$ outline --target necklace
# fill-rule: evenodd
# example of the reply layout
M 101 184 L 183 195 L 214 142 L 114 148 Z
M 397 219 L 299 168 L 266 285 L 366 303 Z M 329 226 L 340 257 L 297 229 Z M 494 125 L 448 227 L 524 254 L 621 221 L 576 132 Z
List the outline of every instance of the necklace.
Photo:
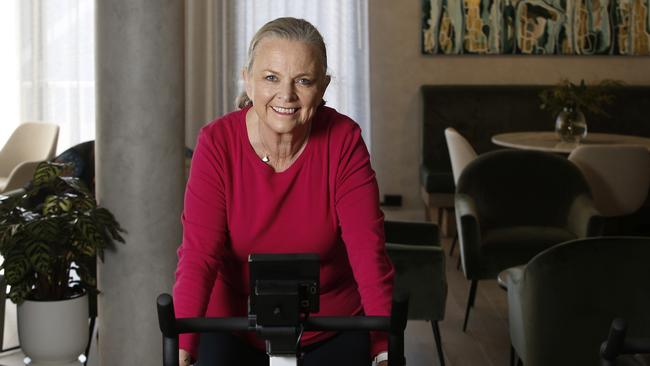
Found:
M 261 133 L 260 127 L 260 123 L 258 120 L 258 134 L 263 146 L 265 150 L 265 151 L 261 159 L 262 161 L 263 162 L 269 164 L 270 160 L 268 152 L 270 150 L 267 146 Z
M 265 164 L 270 164 L 269 152 L 270 150 L 266 144 L 264 139 L 261 133 L 259 120 L 258 122 L 258 135 L 261 142 L 265 150 L 265 151 L 261 158 L 262 162 L 267 163 Z M 310 134 L 311 130 L 311 124 L 309 124 L 308 127 L 306 135 L 303 143 L 301 149 L 305 146 Z

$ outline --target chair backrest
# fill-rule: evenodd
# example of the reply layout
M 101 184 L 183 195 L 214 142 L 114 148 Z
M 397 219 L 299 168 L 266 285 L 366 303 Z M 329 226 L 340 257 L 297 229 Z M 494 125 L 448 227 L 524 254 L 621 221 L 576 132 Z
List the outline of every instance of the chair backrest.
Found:
M 475 203 L 482 230 L 498 227 L 511 226 L 525 226 L 529 225 L 563 227 L 567 224 L 569 209 L 577 197 L 583 194 L 589 196 L 589 188 L 579 169 L 565 158 L 553 154 L 535 151 L 505 149 L 485 153 L 480 155 L 466 166 L 459 178 L 456 193 L 471 196 Z
M 579 167 L 590 186 L 596 207 L 603 216 L 619 216 L 633 213 L 639 209 L 645 201 L 650 187 L 650 153 L 644 146 L 616 145 L 581 145 L 569 155 L 569 160 L 573 162 Z
M 19 125 L 12 134 L 0 152 L 0 175 L 8 176 L 14 167 L 23 162 L 31 162 L 48 160 L 54 157 L 58 142 L 59 126 L 51 123 L 31 122 L 26 122 Z
M 467 139 L 461 135 L 458 131 L 453 128 L 446 128 L 444 132 L 449 153 L 455 185 L 457 183 L 461 173 L 470 162 L 476 158 L 477 154 L 476 152 Z
M 92 192 L 94 192 L 95 180 L 95 169 L 94 140 L 90 140 L 73 146 L 68 149 L 54 158 L 54 162 L 61 163 L 67 163 L 72 165 L 72 170 L 69 175 L 78 178 L 85 183 L 86 187 Z
M 529 262 L 524 271 L 520 291 L 526 348 L 525 366 L 550 365 L 598 365 L 600 344 L 607 336 L 611 320 L 616 317 L 623 317 L 631 324 L 628 334 L 632 336 L 647 336 L 650 332 L 650 269 L 648 262 L 650 256 L 650 238 L 614 237 L 601 237 L 575 240 L 561 244 L 541 253 Z
M 445 269 L 445 255 L 440 245 L 438 227 L 432 223 L 416 222 L 385 221 L 384 226 L 387 252 L 395 268 L 394 291 L 404 291 L 409 293 L 409 302 L 408 319 L 439 321 L 444 319 L 447 291 L 447 285 Z

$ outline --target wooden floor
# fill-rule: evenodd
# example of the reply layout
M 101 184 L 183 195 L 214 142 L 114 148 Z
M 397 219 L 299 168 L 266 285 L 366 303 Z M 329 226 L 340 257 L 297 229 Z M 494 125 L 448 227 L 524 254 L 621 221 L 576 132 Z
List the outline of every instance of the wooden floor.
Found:
M 445 320 L 439 323 L 446 366 L 469 366 L 473 365 L 498 366 L 509 366 L 509 341 L 507 325 L 507 301 L 505 291 L 498 286 L 495 280 L 483 281 L 479 282 L 475 305 L 470 314 L 467 330 L 464 334 L 461 329 L 470 284 L 456 267 L 458 256 L 458 247 L 452 257 L 448 256 L 451 238 L 443 238 L 442 242 L 446 255 L 446 270 L 448 285 L 448 293 Z M 405 352 L 408 366 L 424 366 L 439 365 L 438 359 L 430 323 L 422 321 L 409 321 L 405 337 Z M 387 218 L 417 220 L 421 218 L 417 215 L 408 215 L 386 212 Z

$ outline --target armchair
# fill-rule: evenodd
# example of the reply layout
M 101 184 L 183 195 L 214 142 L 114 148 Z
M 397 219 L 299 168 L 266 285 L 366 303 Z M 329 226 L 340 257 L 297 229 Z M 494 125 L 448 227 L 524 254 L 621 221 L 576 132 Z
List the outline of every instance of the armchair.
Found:
M 30 181 L 38 163 L 52 158 L 55 154 L 58 140 L 59 126 L 47 123 L 26 122 L 18 126 L 9 139 L 0 151 L 0 193 L 15 190 L 21 188 Z
M 605 235 L 628 235 L 635 234 L 645 231 L 634 228 L 633 220 L 629 220 L 643 205 L 646 200 L 650 183 L 650 154 L 645 146 L 618 145 L 581 145 L 571 152 L 568 159 L 579 167 L 591 188 L 596 208 L 605 218 Z M 636 226 L 646 226 L 643 222 Z
M 444 319 L 447 293 L 447 286 L 445 270 L 445 255 L 440 245 L 438 227 L 434 224 L 429 223 L 413 222 L 385 221 L 384 225 L 385 229 L 386 248 L 395 268 L 395 289 L 410 293 L 409 302 L 408 319 L 427 320 L 431 322 L 440 365 L 445 365 L 438 322 Z
M 513 348 L 526 366 L 551 365 L 597 365 L 600 361 L 599 348 L 603 339 L 607 338 L 608 330 L 612 319 L 618 317 L 626 318 L 635 327 L 630 329 L 630 337 L 640 337 L 650 335 L 650 280 L 650 267 L 647 262 L 650 257 L 650 238 L 634 237 L 598 237 L 570 241 L 550 248 L 532 259 L 526 266 L 509 269 L 510 275 L 507 280 L 509 316 L 509 331 Z
M 454 181 L 454 184 L 457 185 L 459 177 L 466 166 L 477 157 L 477 153 L 466 138 L 455 129 L 450 127 L 444 131 L 450 159 Z M 449 252 L 450 257 L 452 255 L 458 239 L 458 233 L 456 232 L 452 241 Z M 458 263 L 460 265 L 460 257 Z
M 458 181 L 455 202 L 457 224 L 459 231 L 462 267 L 466 278 L 471 281 L 463 328 L 466 329 L 470 310 L 474 303 L 478 280 L 495 279 L 499 272 L 507 268 L 526 263 L 538 253 L 556 244 L 573 239 L 600 234 L 602 222 L 592 202 L 588 185 L 577 167 L 562 157 L 537 151 L 513 150 L 499 150 L 482 154 L 466 166 Z

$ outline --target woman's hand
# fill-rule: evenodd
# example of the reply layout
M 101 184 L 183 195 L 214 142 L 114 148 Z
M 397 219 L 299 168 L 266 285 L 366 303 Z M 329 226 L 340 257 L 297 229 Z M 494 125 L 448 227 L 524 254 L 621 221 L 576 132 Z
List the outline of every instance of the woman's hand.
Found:
M 386 366 L 388 365 L 388 361 L 382 361 L 378 363 L 377 366 Z
M 179 366 L 190 366 L 191 364 L 191 357 L 190 353 L 182 349 L 179 349 Z

